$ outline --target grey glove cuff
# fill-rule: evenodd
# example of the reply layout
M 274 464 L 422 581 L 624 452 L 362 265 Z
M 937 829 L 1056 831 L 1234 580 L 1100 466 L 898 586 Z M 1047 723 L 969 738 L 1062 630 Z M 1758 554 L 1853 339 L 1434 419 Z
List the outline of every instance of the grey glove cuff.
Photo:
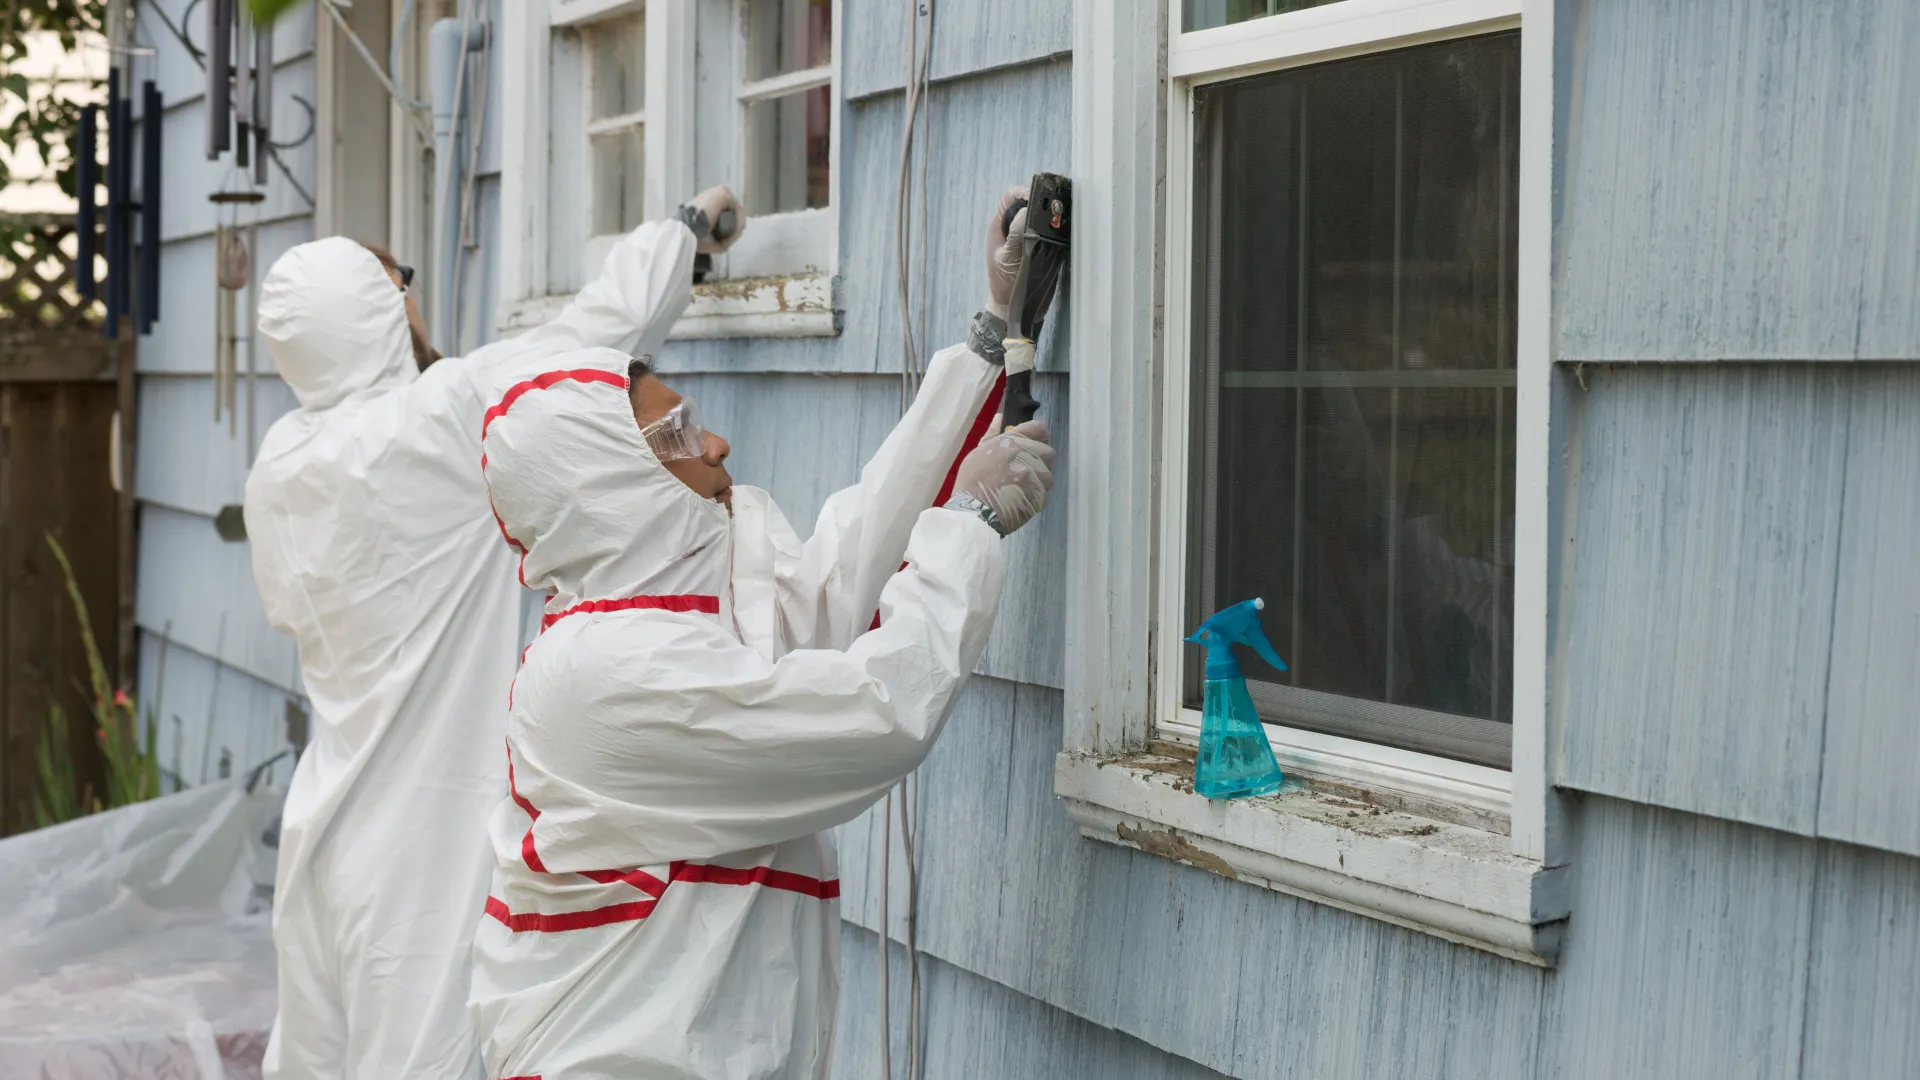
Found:
M 1004 366 L 1005 358 L 1004 340 L 1007 328 L 1006 321 L 983 309 L 975 314 L 968 342 L 969 349 L 996 366 Z
M 675 209 L 672 216 L 687 226 L 694 235 L 697 241 L 702 241 L 708 238 L 711 226 L 705 211 L 688 204 L 683 204 Z
M 994 509 L 967 492 L 955 492 L 943 508 L 957 511 L 979 517 L 983 521 L 1002 537 L 1006 536 L 1006 531 L 1002 526 Z

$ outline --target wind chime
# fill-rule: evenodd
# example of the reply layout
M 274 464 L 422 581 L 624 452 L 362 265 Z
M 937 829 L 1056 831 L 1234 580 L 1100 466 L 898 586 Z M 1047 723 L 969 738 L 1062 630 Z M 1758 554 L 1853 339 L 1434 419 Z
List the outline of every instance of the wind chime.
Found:
M 269 156 L 273 69 L 272 28 L 252 25 L 244 0 L 201 0 L 205 5 L 207 99 L 206 155 L 210 162 L 232 153 L 219 190 L 208 196 L 218 209 L 214 238 L 216 287 L 213 413 L 215 422 L 226 419 L 230 438 L 239 436 L 238 346 L 243 336 L 237 324 L 240 290 L 247 290 L 246 333 L 247 353 L 245 419 L 247 455 L 251 464 L 255 438 L 256 347 L 252 331 L 257 319 L 257 290 L 254 286 L 254 257 L 258 249 L 258 212 L 250 209 L 242 223 L 242 208 L 257 208 L 267 198 L 259 188 L 266 183 Z

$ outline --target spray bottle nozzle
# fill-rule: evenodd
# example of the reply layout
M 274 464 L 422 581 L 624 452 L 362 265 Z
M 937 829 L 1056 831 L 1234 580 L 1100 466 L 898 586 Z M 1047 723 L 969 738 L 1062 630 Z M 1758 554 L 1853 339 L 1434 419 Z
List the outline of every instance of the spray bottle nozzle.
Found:
M 1266 637 L 1259 621 L 1259 613 L 1264 607 L 1263 599 L 1255 598 L 1225 608 L 1206 619 L 1187 641 L 1205 646 L 1208 652 L 1204 678 L 1208 681 L 1237 678 L 1242 674 L 1231 647 L 1237 644 L 1251 645 L 1261 657 L 1278 670 L 1284 671 L 1288 668 Z

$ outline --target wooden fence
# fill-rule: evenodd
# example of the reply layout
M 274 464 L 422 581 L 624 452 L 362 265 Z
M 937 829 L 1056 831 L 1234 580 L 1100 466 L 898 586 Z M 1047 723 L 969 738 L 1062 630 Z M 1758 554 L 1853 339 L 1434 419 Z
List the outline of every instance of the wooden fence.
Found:
M 131 683 L 133 522 L 131 433 L 133 374 L 131 333 L 110 341 L 102 335 L 100 304 L 82 301 L 73 287 L 77 243 L 71 218 L 9 215 L 0 218 L 0 835 L 32 827 L 37 777 L 34 754 L 52 704 L 60 703 L 69 717 L 70 748 L 80 781 L 99 791 L 102 770 L 89 713 L 84 651 L 62 575 L 44 539 L 49 532 L 58 537 L 70 558 L 109 669 L 119 686 Z

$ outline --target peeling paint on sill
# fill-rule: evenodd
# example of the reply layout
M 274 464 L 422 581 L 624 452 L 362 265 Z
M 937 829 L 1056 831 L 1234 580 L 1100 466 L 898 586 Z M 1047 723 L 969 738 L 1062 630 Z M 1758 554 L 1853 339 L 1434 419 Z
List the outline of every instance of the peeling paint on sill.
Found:
M 1239 876 L 1225 860 L 1196 846 L 1171 828 L 1161 831 L 1154 831 L 1121 822 L 1116 826 L 1116 834 L 1120 840 L 1138 847 L 1143 851 L 1181 862 L 1237 880 Z

